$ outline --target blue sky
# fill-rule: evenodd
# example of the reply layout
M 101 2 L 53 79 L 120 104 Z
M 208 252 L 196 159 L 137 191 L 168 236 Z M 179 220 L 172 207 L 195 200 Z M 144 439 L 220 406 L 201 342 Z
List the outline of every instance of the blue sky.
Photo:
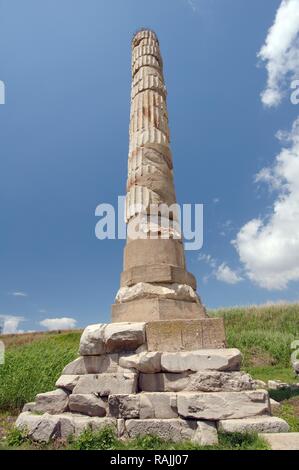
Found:
M 55 326 L 49 319 L 72 318 L 79 327 L 92 323 L 109 321 L 110 307 L 118 290 L 124 240 L 98 240 L 94 235 L 96 205 L 105 202 L 116 204 L 118 195 L 124 194 L 126 181 L 130 95 L 130 43 L 133 33 L 140 27 L 151 27 L 158 34 L 164 61 L 177 198 L 180 203 L 204 203 L 204 244 L 202 250 L 187 252 L 188 269 L 197 277 L 199 294 L 208 307 L 252 304 L 283 300 L 295 301 L 299 300 L 298 217 L 296 184 L 289 175 L 296 174 L 299 160 L 297 119 L 299 107 L 290 102 L 290 85 L 298 70 L 298 56 L 286 54 L 298 51 L 298 22 L 291 10 L 298 0 L 287 0 L 289 20 L 282 24 L 276 14 L 279 8 L 287 8 L 278 0 L 259 1 L 221 0 L 88 0 L 15 1 L 0 0 L 0 78 L 5 84 L 6 100 L 0 111 L 0 317 L 10 324 L 7 330 L 34 330 Z M 280 227 L 279 202 L 293 207 L 287 221 Z M 279 130 L 288 131 L 288 143 L 274 137 Z M 273 24 L 276 28 L 271 37 L 268 30 Z M 279 154 L 285 163 L 283 167 L 276 158 Z

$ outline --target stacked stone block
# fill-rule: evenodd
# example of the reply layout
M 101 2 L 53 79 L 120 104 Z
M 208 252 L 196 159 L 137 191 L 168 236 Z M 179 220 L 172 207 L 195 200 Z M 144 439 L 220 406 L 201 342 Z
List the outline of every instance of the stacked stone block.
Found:
M 215 319 L 218 324 L 218 336 L 212 340 L 205 336 L 205 349 L 187 349 L 193 321 L 100 324 L 88 326 L 83 333 L 80 342 L 80 356 L 65 367 L 56 383 L 56 391 L 38 394 L 34 403 L 27 404 L 15 424 L 34 440 L 47 442 L 55 438 L 67 438 L 70 434 L 78 435 L 88 427 L 95 431 L 111 425 L 120 438 L 131 438 L 141 435 L 154 434 L 166 439 L 175 441 L 190 440 L 202 445 L 211 445 L 217 443 L 217 430 L 229 432 L 241 431 L 274 432 L 288 432 L 287 422 L 272 416 L 267 390 L 256 389 L 256 382 L 247 374 L 240 371 L 241 357 L 239 350 L 223 348 L 223 331 L 220 319 Z M 172 333 L 173 342 L 157 350 L 150 350 L 163 337 L 168 322 L 168 331 L 179 331 L 182 339 L 180 343 Z M 203 338 L 198 338 L 199 345 L 203 343 Z

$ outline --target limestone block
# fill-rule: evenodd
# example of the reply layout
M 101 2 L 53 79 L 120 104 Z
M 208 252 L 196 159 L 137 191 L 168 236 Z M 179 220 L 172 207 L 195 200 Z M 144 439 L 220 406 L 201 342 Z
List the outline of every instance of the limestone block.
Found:
M 57 414 L 66 411 L 68 407 L 69 393 L 61 389 L 58 389 L 50 392 L 42 393 L 36 395 L 36 404 L 34 410 L 38 412 L 53 414 Z
M 241 356 L 240 350 L 231 348 L 233 349 L 204 349 L 196 351 L 167 352 L 163 352 L 161 359 L 161 366 L 163 371 L 178 373 L 177 372 L 209 370 L 230 371 L 239 370 L 242 356 Z
M 67 365 L 63 370 L 62 375 L 78 375 L 99 373 L 108 372 L 122 372 L 123 368 L 119 366 L 118 361 L 119 353 L 114 353 L 112 354 L 105 354 L 98 356 L 83 356 L 79 357 Z
M 176 203 L 176 198 L 175 194 L 173 178 L 163 173 L 156 170 L 151 173 L 152 167 L 148 167 L 140 174 L 134 175 L 134 184 L 127 185 L 127 198 L 126 203 L 130 207 L 126 207 L 127 211 L 128 220 L 135 215 L 141 213 L 150 213 L 157 218 L 157 214 L 164 211 L 166 218 L 169 218 L 169 212 L 168 207 Z M 149 204 L 166 204 L 162 209 L 159 207 L 150 207 Z M 132 234 L 132 228 L 127 233 Z M 147 188 L 147 191 L 143 190 L 140 188 Z M 139 204 L 142 208 L 137 208 Z M 134 207 L 137 209 L 133 212 Z
M 155 264 L 147 266 L 137 266 L 130 269 L 121 273 L 121 287 L 127 286 L 131 286 L 139 282 L 158 283 L 171 283 L 185 284 L 191 286 L 196 292 L 196 280 L 194 276 L 183 268 L 162 264 Z
M 103 354 L 106 352 L 104 340 L 103 336 L 106 324 L 93 324 L 95 325 L 90 325 L 86 327 L 81 337 L 79 351 L 81 356 L 90 355 L 96 355 Z
M 168 299 L 183 300 L 191 302 L 197 302 L 198 298 L 197 295 L 191 287 L 187 285 L 177 284 L 161 285 L 157 285 L 141 282 L 130 287 L 124 287 L 120 288 L 116 296 L 116 303 L 128 302 L 128 301 L 147 298 L 154 298 L 158 297 L 161 299 Z
M 168 142 L 170 139 L 170 134 L 167 115 L 161 112 L 161 110 L 157 107 L 150 106 L 148 107 L 138 108 L 136 112 L 131 115 L 129 132 L 132 137 L 136 133 L 153 128 L 159 129 L 163 133 L 167 136 Z M 158 81 L 147 78 L 136 87 L 132 88 L 132 95 L 134 96 L 145 88 L 158 89 L 157 87 L 160 86 L 162 93 L 167 91 L 163 87 Z
M 69 400 L 69 409 L 74 412 L 81 413 L 90 416 L 97 416 L 102 417 L 106 415 L 107 407 L 107 401 L 105 401 L 101 398 L 94 394 L 90 393 L 88 394 L 71 394 Z
M 58 422 L 59 424 L 59 419 L 57 416 L 53 416 L 47 413 L 41 416 L 41 415 L 32 414 L 29 412 L 22 412 L 18 417 L 15 424 L 16 428 L 17 428 L 24 432 L 26 436 L 35 441 L 40 442 L 44 442 L 46 443 L 55 438 L 58 437 L 59 429 Z
M 154 107 L 160 109 L 161 113 L 167 117 L 168 116 L 167 109 L 166 101 L 164 96 L 160 93 L 155 90 L 149 89 L 144 91 L 137 94 L 133 99 L 131 103 L 130 118 L 132 120 L 133 115 L 144 108 L 150 108 Z M 140 70 L 142 73 L 147 71 L 149 67 L 145 67 Z M 139 77 L 136 74 L 135 77 Z M 160 75 L 158 71 L 158 76 Z M 167 150 L 170 152 L 170 149 Z
M 267 433 L 260 435 L 269 445 L 272 450 L 299 450 L 299 432 L 292 432 L 290 433 Z
M 117 424 L 116 419 L 107 417 L 93 417 L 85 416 L 81 414 L 71 413 L 64 413 L 56 416 L 59 418 L 60 437 L 66 439 L 71 435 L 79 436 L 83 431 L 90 428 L 93 432 L 97 432 L 104 428 L 109 427 L 116 429 Z
M 145 343 L 145 323 L 141 322 L 131 322 L 126 323 L 112 323 L 107 325 L 105 329 L 104 335 L 104 339 L 107 352 L 125 351 L 129 351 L 136 350 L 140 346 Z
M 124 251 L 124 270 L 130 269 L 136 266 L 167 264 L 170 265 L 185 268 L 185 260 L 183 244 L 180 240 L 166 239 L 136 239 L 127 244 Z
M 218 435 L 216 426 L 214 422 L 208 421 L 197 421 L 197 428 L 194 435 L 192 439 L 192 442 L 201 446 L 206 446 L 217 445 L 218 443 Z
M 146 328 L 147 345 L 149 351 L 188 351 L 203 349 L 220 348 L 225 347 L 225 335 L 223 318 L 199 318 L 206 315 L 203 307 L 201 307 L 201 314 L 198 314 L 197 319 L 179 320 L 174 317 L 172 321 L 152 321 L 147 323 Z M 206 333 L 207 329 L 210 333 L 208 336 Z
M 119 419 L 117 419 L 117 436 L 120 438 L 124 438 L 125 436 L 125 420 L 121 418 Z
M 173 239 L 182 240 L 181 229 L 178 222 L 176 220 L 172 220 L 166 217 L 162 217 L 157 215 L 143 214 L 138 214 L 130 219 L 127 225 L 127 243 L 129 243 L 137 238 L 145 239 L 160 239 L 158 238 L 167 239 Z
M 22 409 L 22 412 L 26 412 L 27 411 L 31 412 L 35 410 L 34 409 L 36 404 L 35 402 L 29 402 L 25 404 L 24 405 Z
M 148 373 L 152 374 L 153 373 L 161 371 L 161 352 L 149 352 L 145 351 L 138 354 L 131 355 L 121 356 L 119 360 L 120 365 L 125 368 L 133 368 L 141 372 Z
M 112 307 L 112 322 L 131 321 L 146 321 L 150 318 L 152 321 L 177 319 L 182 318 L 187 319 L 195 319 L 205 315 L 204 307 L 199 303 L 170 299 L 165 299 L 153 298 L 151 299 L 141 299 L 123 303 L 113 304 Z M 173 343 L 169 337 L 166 344 L 160 343 L 162 345 L 150 350 L 163 350 L 169 342 L 173 344 Z
M 161 419 L 178 418 L 177 403 L 176 394 L 172 393 L 152 393 L 140 393 L 140 419 L 147 419 L 156 418 Z
M 137 373 L 124 373 L 113 373 L 91 374 L 85 375 L 80 377 L 79 381 L 75 387 L 73 391 L 74 394 L 86 394 L 93 393 L 97 394 L 102 397 L 107 396 L 113 394 L 125 394 L 136 393 L 137 389 Z
M 62 375 L 56 382 L 55 386 L 59 388 L 61 388 L 65 389 L 71 392 L 77 383 L 80 377 L 80 375 Z
M 153 391 L 166 392 L 171 391 L 175 392 L 186 391 L 202 391 L 206 392 L 223 391 L 234 391 L 253 390 L 253 381 L 248 374 L 241 372 L 221 372 L 207 370 L 209 371 L 201 371 L 194 373 L 187 372 L 177 373 L 159 373 L 153 374 L 149 373 L 145 374 L 141 373 L 139 377 L 139 388 L 143 391 Z
M 289 387 L 289 384 L 287 383 L 285 383 L 279 380 L 268 380 L 268 389 L 271 390 L 277 390 L 284 389 Z
M 115 395 L 110 395 L 108 399 L 109 411 L 109 415 L 116 418 L 127 418 L 125 419 L 139 418 L 140 414 L 140 394 L 134 394 L 136 395 L 128 394 L 119 394 Z
M 280 402 L 277 401 L 271 398 L 270 399 L 270 404 L 271 412 L 275 410 L 276 409 L 277 409 L 281 406 Z
M 299 361 L 294 361 L 292 364 L 294 372 L 299 375 Z
M 253 390 L 255 391 L 231 392 L 181 392 L 177 394 L 177 402 L 179 415 L 185 418 L 201 419 L 215 421 L 213 420 L 233 419 L 250 417 L 265 414 L 270 414 L 268 393 L 263 390 Z
M 271 416 L 259 416 L 253 417 L 240 419 L 236 419 L 220 420 L 218 424 L 218 430 L 224 432 L 232 433 L 233 432 L 245 433 L 249 433 L 288 432 L 289 430 L 289 426 L 286 421 L 280 418 Z
M 139 436 L 155 435 L 164 440 L 176 442 L 179 442 L 192 439 L 197 428 L 197 423 L 193 420 L 185 420 L 173 418 L 174 419 L 130 419 L 125 422 L 126 431 L 130 439 L 131 438 L 135 438 Z

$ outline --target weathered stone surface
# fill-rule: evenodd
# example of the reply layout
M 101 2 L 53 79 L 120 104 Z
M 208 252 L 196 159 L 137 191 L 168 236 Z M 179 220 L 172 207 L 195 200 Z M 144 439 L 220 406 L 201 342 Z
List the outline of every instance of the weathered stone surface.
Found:
M 208 421 L 197 421 L 197 428 L 193 437 L 192 440 L 193 443 L 203 446 L 216 445 L 218 444 L 218 435 L 216 426 L 214 422 Z
M 114 373 L 92 374 L 85 375 L 80 377 L 79 381 L 75 387 L 73 393 L 83 394 L 94 393 L 98 394 L 100 396 L 107 396 L 113 394 L 125 394 L 136 393 L 137 389 L 137 373 L 126 373 Z
M 281 381 L 279 380 L 268 380 L 268 389 L 271 390 L 277 390 L 284 389 L 289 387 L 289 384 Z
M 26 403 L 23 407 L 22 412 L 27 412 L 25 411 L 31 412 L 29 411 L 34 411 L 34 408 L 36 404 L 35 402 L 30 402 Z
M 299 432 L 293 432 L 289 433 L 273 433 L 262 434 L 261 437 L 266 440 L 272 450 L 299 450 Z
M 199 350 L 200 349 L 221 348 L 225 347 L 225 336 L 223 318 L 201 318 L 194 320 L 152 321 L 148 322 L 146 326 L 146 334 L 148 351 L 166 351 L 170 352 Z
M 269 416 L 258 416 L 254 417 L 239 419 L 234 419 L 220 420 L 218 424 L 218 430 L 224 432 L 232 433 L 233 432 L 238 432 L 242 433 L 251 432 L 263 433 L 276 432 L 289 432 L 289 425 L 282 419 L 277 417 Z
M 137 354 L 133 355 L 121 356 L 119 360 L 120 367 L 129 368 L 134 368 L 139 371 L 145 373 L 153 373 L 161 371 L 161 352 L 145 352 L 147 351 Z
M 116 419 L 107 417 L 93 417 L 85 416 L 80 414 L 72 413 L 64 413 L 57 416 L 59 420 L 59 427 L 60 429 L 59 434 L 61 438 L 67 439 L 71 435 L 79 436 L 85 429 L 90 428 L 94 433 L 106 427 L 112 427 L 116 429 Z
M 198 392 L 181 392 L 177 394 L 178 414 L 185 418 L 191 418 L 209 420 L 234 419 L 255 416 L 270 413 L 268 394 L 265 390 L 253 390 L 255 391 L 231 392 L 208 392 L 204 393 Z
M 45 393 L 41 393 L 36 395 L 36 404 L 34 408 L 35 411 L 40 412 L 46 413 L 55 414 L 61 413 L 67 410 L 68 406 L 69 394 L 65 391 L 61 389 L 58 389 L 53 391 Z
M 254 380 L 254 388 L 257 389 L 262 389 L 267 388 L 267 384 L 264 381 L 260 380 L 256 379 L 258 380 Z
M 95 374 L 107 372 L 123 372 L 125 371 L 123 367 L 119 366 L 118 362 L 119 358 L 119 353 L 113 353 L 111 354 L 104 354 L 97 356 L 83 356 L 79 357 L 67 365 L 63 370 L 62 374 L 69 375 L 74 375 Z
M 297 362 L 297 360 L 292 363 L 293 369 L 296 374 L 299 374 L 299 359 Z
M 62 375 L 56 382 L 55 386 L 61 388 L 71 391 L 72 391 L 76 384 L 77 384 L 80 377 L 80 375 Z
M 151 392 L 155 391 L 162 392 L 167 392 L 171 391 L 175 392 L 186 391 L 204 391 L 208 392 L 219 391 L 234 391 L 251 390 L 254 388 L 253 381 L 249 375 L 243 372 L 229 372 L 207 371 L 201 371 L 194 373 L 189 372 L 175 373 L 167 373 L 145 374 L 141 373 L 139 377 L 139 390 Z
M 95 325 L 90 325 L 86 327 L 81 337 L 80 342 L 79 352 L 81 356 L 88 355 L 95 355 L 104 354 L 106 351 L 104 339 L 104 331 L 107 324 L 93 324 Z
M 178 442 L 192 439 L 197 428 L 197 421 L 177 419 L 173 419 L 130 419 L 125 422 L 126 431 L 129 438 L 135 438 L 138 436 L 145 436 L 150 434 L 155 435 L 165 440 Z
M 140 393 L 140 419 L 145 419 L 156 418 L 160 419 L 176 418 L 178 417 L 177 406 L 177 400 L 175 393 Z
M 102 355 L 106 353 L 115 353 L 121 351 L 129 351 L 137 349 L 142 344 L 145 342 L 145 324 L 141 322 L 137 323 L 127 322 L 121 322 L 123 323 L 103 324 L 91 325 L 85 328 L 80 340 L 80 352 L 81 356 L 85 356 Z M 98 364 L 101 369 L 100 360 Z M 83 366 L 81 361 L 81 366 Z
M 203 370 L 209 370 L 230 371 L 239 370 L 242 357 L 240 351 L 237 349 L 203 349 L 198 351 L 164 352 L 161 357 L 161 366 L 163 371 L 172 372 L 198 371 Z
M 121 273 L 121 287 L 131 286 L 140 282 L 155 283 L 171 283 L 186 284 L 190 286 L 196 291 L 196 280 L 193 275 L 182 268 L 168 265 L 158 264 L 143 266 L 137 266 Z
M 105 329 L 104 335 L 104 339 L 106 347 L 106 352 L 129 351 L 135 350 L 145 342 L 145 323 L 141 322 L 137 322 L 133 323 L 127 322 L 129 323 L 112 323 L 107 325 Z
M 205 316 L 205 311 L 203 306 L 198 302 L 193 302 L 171 299 L 149 298 L 144 298 L 146 299 L 133 300 L 129 302 L 112 304 L 112 322 L 121 322 L 129 321 L 133 319 L 144 322 L 149 320 L 154 321 L 161 321 L 180 318 L 187 319 L 196 319 Z
M 105 401 L 99 397 L 94 394 L 90 393 L 91 394 L 71 394 L 69 400 L 69 409 L 74 412 L 81 413 L 90 416 L 97 416 L 102 417 L 106 415 L 107 407 L 107 400 Z
M 35 441 L 40 442 L 48 442 L 53 439 L 59 436 L 59 425 L 58 427 L 59 419 L 57 416 L 53 416 L 46 413 L 43 415 L 39 415 L 33 414 L 27 411 L 28 412 L 22 412 L 18 417 L 16 421 L 15 426 L 26 434 L 30 438 Z
M 274 410 L 279 408 L 281 406 L 280 402 L 277 401 L 271 398 L 270 399 L 270 405 L 271 411 L 275 411 Z
M 125 419 L 139 418 L 140 414 L 140 394 L 133 395 L 129 395 L 119 394 L 117 395 L 110 395 L 108 399 L 109 411 L 110 416 L 117 418 L 127 418 Z
M 150 298 L 154 298 L 158 297 L 161 299 L 167 299 L 184 300 L 192 302 L 197 302 L 197 296 L 194 290 L 190 286 L 182 284 L 157 285 L 144 282 L 140 282 L 130 287 L 121 287 L 116 296 L 116 303 L 121 303 L 139 299 Z

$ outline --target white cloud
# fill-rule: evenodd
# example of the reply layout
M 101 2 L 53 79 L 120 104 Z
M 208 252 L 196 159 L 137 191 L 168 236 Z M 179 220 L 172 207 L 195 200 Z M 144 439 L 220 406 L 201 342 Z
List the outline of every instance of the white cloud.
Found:
M 283 289 L 287 287 L 290 281 L 299 281 L 299 116 L 293 124 L 291 132 L 287 133 L 278 133 L 277 136 L 280 140 L 284 139 L 288 142 L 276 157 L 273 167 L 262 170 L 259 174 L 258 181 L 264 181 L 278 190 L 270 215 L 264 219 L 260 218 L 252 219 L 241 228 L 236 238 L 232 242 L 237 250 L 241 261 L 244 265 L 247 276 L 261 287 L 269 289 Z
M 198 10 L 198 6 L 195 1 L 196 0 L 187 0 L 188 5 L 190 6 L 193 12 L 199 11 Z
M 207 254 L 199 254 L 198 259 L 198 261 L 202 261 L 209 265 L 210 267 L 215 268 L 217 263 L 216 260 L 211 255 Z
M 21 291 L 17 291 L 13 292 L 10 294 L 16 297 L 26 297 L 29 295 L 25 292 Z
M 235 284 L 243 280 L 243 278 L 230 268 L 226 263 L 222 263 L 222 264 L 218 266 L 217 270 L 215 272 L 215 276 L 217 280 L 230 284 Z
M 45 327 L 49 330 L 62 330 L 71 329 L 75 328 L 77 322 L 78 321 L 72 318 L 64 317 L 62 318 L 51 318 L 40 321 L 40 325 Z
M 214 204 L 218 204 L 220 201 L 221 200 L 217 197 L 215 197 L 214 199 L 213 197 L 213 202 Z
M 10 315 L 0 315 L 0 323 L 2 323 L 3 329 L 2 334 L 8 334 L 21 333 L 24 331 L 18 329 L 20 322 L 24 321 L 24 318 L 22 317 Z
M 261 94 L 261 98 L 264 105 L 269 107 L 278 105 L 281 101 L 283 97 L 286 85 L 286 79 L 292 80 L 299 72 L 299 0 L 282 0 L 282 1 L 276 13 L 276 16 L 273 24 L 269 30 L 264 44 L 258 53 L 258 57 L 265 62 L 268 75 L 266 88 Z M 288 89 L 290 84 L 287 85 Z

